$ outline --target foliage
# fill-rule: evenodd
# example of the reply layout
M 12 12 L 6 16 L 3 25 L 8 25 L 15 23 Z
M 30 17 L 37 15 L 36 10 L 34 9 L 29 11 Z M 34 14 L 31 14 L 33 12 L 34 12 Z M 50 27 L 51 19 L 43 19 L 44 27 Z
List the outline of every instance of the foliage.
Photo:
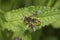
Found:
M 16 36 L 17 37 L 19 38 L 17 39 L 21 38 L 19 39 L 26 40 L 58 40 L 58 38 L 56 37 L 60 37 L 60 36 L 55 36 L 53 34 L 55 29 L 56 32 L 56 29 L 54 28 L 60 28 L 60 9 L 59 11 L 60 8 L 59 3 L 60 1 L 58 0 L 0 0 L 0 33 L 1 37 L 0 35 L 0 40 L 14 40 Z M 24 18 L 25 16 L 29 16 L 35 13 L 38 9 L 40 12 L 36 17 L 39 18 L 39 19 L 41 23 L 39 26 L 36 26 L 36 31 L 34 32 L 29 26 L 24 23 Z M 52 25 L 53 26 L 48 26 L 48 25 Z

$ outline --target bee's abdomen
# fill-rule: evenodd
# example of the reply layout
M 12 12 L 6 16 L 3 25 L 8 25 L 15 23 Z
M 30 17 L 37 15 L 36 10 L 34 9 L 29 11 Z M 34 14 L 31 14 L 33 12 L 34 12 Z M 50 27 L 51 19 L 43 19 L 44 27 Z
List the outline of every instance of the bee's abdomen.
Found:
M 32 24 L 37 26 L 40 25 L 40 21 L 37 19 L 33 19 L 33 20 Z

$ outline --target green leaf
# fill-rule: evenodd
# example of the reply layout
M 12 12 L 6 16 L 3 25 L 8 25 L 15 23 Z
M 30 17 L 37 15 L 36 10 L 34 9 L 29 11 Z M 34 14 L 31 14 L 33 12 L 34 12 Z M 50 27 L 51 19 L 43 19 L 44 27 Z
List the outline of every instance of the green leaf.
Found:
M 59 6 L 60 0 L 57 0 L 54 6 L 56 8 L 60 9 L 60 4 Z
M 12 36 L 13 36 L 13 32 L 9 30 L 6 29 L 1 32 L 2 34 L 3 40 L 11 40 Z
M 0 9 L 5 11 L 9 11 L 13 9 L 19 8 L 18 5 L 19 7 L 20 0 L 0 0 Z
M 0 31 L 0 40 L 3 40 L 3 35 L 2 37 L 1 29 Z
M 35 5 L 44 6 L 46 5 L 44 5 L 47 0 L 33 0 L 33 4 Z
M 49 0 L 47 4 L 47 6 L 52 7 L 54 6 L 57 0 Z
M 38 17 L 41 23 L 38 27 L 35 28 L 38 29 L 39 29 L 45 26 L 46 25 L 52 24 L 54 22 L 59 19 L 60 15 L 60 13 L 58 9 L 48 7 L 36 6 L 29 6 L 31 7 L 27 7 L 19 9 L 13 10 L 9 12 L 5 13 L 4 17 L 6 21 L 2 23 L 3 30 L 4 29 L 6 29 L 11 30 L 16 33 L 22 37 L 22 39 L 27 40 L 29 39 L 27 38 L 32 39 L 30 37 L 32 36 L 30 35 L 22 35 L 26 33 L 23 33 L 27 30 L 25 29 L 28 29 L 31 30 L 29 26 L 24 23 L 24 16 L 29 16 L 33 14 L 33 12 L 34 14 L 36 10 L 39 10 L 40 12 L 38 15 L 37 17 L 36 15 L 37 19 Z M 29 28 L 27 28 L 27 27 L 28 27 Z
M 48 36 L 43 39 L 45 40 L 58 40 L 58 38 L 54 36 Z
M 23 40 L 31 40 L 31 34 L 25 33 L 18 32 L 14 32 L 12 39 L 15 39 L 13 38 L 18 37 L 22 39 Z
M 60 20 L 58 20 L 52 24 L 53 28 L 60 28 Z

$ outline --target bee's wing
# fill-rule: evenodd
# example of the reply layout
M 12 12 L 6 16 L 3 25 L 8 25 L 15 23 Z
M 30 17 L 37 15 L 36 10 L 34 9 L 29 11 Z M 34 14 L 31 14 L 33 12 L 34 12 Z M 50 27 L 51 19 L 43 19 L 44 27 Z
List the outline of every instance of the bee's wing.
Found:
M 41 12 L 41 10 L 36 10 L 33 15 L 39 15 Z

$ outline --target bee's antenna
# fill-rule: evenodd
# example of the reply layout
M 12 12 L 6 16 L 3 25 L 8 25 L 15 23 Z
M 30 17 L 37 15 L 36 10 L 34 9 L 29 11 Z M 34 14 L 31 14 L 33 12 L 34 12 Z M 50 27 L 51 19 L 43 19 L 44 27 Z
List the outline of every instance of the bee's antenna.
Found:
M 35 33 L 36 30 L 36 26 L 35 26 L 31 24 L 29 25 Z

